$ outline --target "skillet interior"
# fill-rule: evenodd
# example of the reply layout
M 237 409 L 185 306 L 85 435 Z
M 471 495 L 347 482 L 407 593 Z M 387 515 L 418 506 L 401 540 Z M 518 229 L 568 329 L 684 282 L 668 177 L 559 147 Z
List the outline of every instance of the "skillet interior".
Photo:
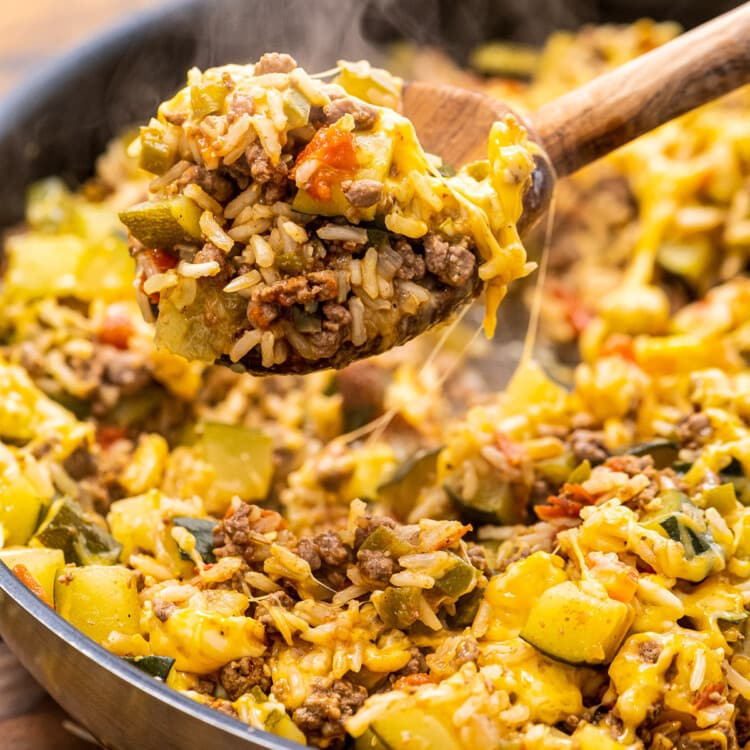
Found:
M 531 0 L 465 0 L 461 3 L 439 0 L 421 0 L 407 3 L 396 0 L 273 0 L 182 0 L 152 13 L 142 14 L 55 64 L 0 102 L 0 163 L 4 167 L 0 188 L 0 228 L 10 226 L 22 219 L 25 186 L 44 175 L 59 174 L 73 182 L 91 173 L 96 155 L 121 129 L 146 117 L 183 79 L 187 67 L 256 59 L 264 51 L 277 49 L 291 51 L 303 65 L 315 70 L 329 67 L 339 57 L 378 59 L 382 43 L 400 36 L 440 45 L 460 60 L 480 41 L 497 36 L 538 43 L 555 28 L 579 26 L 582 22 L 631 21 L 644 14 L 693 25 L 738 3 L 723 1 L 707 5 L 699 0 L 663 2 Z M 110 748 L 118 750 L 164 750 L 168 748 L 292 748 L 293 744 L 263 732 L 249 732 L 246 726 L 179 695 L 120 661 L 63 621 L 0 565 L 0 634 L 34 676 L 70 714 Z

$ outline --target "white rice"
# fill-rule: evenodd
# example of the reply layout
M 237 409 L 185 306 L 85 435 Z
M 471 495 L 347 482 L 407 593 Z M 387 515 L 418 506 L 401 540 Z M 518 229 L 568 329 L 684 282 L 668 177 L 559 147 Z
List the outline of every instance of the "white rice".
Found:
M 209 211 L 204 211 L 200 218 L 199 223 L 202 232 L 205 238 L 217 247 L 227 253 L 231 251 L 234 246 L 234 241 L 221 227 L 216 220 L 213 214 Z
M 263 234 L 271 228 L 271 223 L 269 219 L 258 219 L 249 221 L 245 224 L 233 227 L 227 231 L 228 236 L 237 242 L 247 242 L 251 239 L 253 235 Z
M 246 208 L 256 203 L 260 197 L 261 189 L 260 184 L 254 183 L 253 185 L 242 192 L 226 205 L 224 209 L 224 216 L 229 219 L 234 219 Z
M 154 274 L 144 281 L 143 286 L 143 291 L 148 295 L 159 293 L 164 290 L 178 285 L 179 279 L 173 268 L 163 273 Z
M 255 234 L 250 239 L 250 245 L 253 250 L 256 264 L 261 268 L 270 268 L 274 265 L 275 259 L 275 253 L 268 241 L 259 235 Z
M 281 221 L 281 229 L 295 242 L 299 244 L 305 243 L 308 239 L 308 235 L 305 229 L 294 222 L 288 221 Z
M 252 116 L 252 122 L 262 146 L 264 150 L 271 160 L 272 164 L 277 164 L 281 154 L 281 145 L 278 132 L 270 121 L 266 117 L 259 115 Z
M 275 339 L 274 334 L 270 331 L 263 331 L 260 341 L 261 347 L 261 363 L 264 368 L 270 368 L 274 363 L 274 349 Z
M 221 204 L 198 185 L 194 183 L 189 183 L 183 190 L 183 194 L 190 199 L 205 211 L 209 211 L 216 216 L 221 216 L 223 210 Z
M 323 92 L 321 82 L 313 80 L 305 71 L 299 68 L 295 68 L 289 75 L 289 79 L 292 85 L 309 100 L 313 106 L 324 106 L 330 102 L 328 95 Z
M 191 164 L 188 160 L 180 160 L 171 167 L 162 175 L 152 180 L 148 187 L 151 192 L 158 192 L 161 188 L 165 187 L 178 179 Z
M 367 251 L 362 262 L 362 286 L 367 295 L 373 299 L 377 299 L 379 295 L 379 288 L 377 270 L 378 252 L 371 246 Z
M 217 275 L 221 269 L 218 261 L 208 261 L 200 263 L 189 263 L 181 260 L 177 267 L 177 272 L 182 276 L 190 278 L 198 278 Z
M 256 329 L 245 332 L 233 345 L 229 353 L 229 357 L 232 362 L 237 362 L 256 346 L 261 342 L 262 332 Z
M 319 228 L 316 233 L 320 239 L 332 241 L 348 241 L 363 244 L 368 241 L 367 231 L 362 228 L 346 225 L 341 225 L 329 223 Z
M 223 289 L 224 292 L 231 293 L 236 292 L 254 287 L 262 281 L 262 277 L 258 271 L 254 269 L 249 272 L 238 276 L 232 279 Z
M 364 305 L 358 297 L 354 296 L 349 299 L 349 310 L 352 317 L 351 328 L 351 338 L 353 345 L 358 346 L 364 344 L 367 339 L 366 330 L 364 324 Z
M 358 259 L 352 259 L 349 268 L 350 282 L 352 286 L 361 286 L 362 282 L 362 274 L 361 261 Z

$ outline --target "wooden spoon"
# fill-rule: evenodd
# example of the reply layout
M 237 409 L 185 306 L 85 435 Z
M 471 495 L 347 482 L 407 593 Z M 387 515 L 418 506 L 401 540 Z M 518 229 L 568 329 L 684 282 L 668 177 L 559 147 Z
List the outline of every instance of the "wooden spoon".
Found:
M 564 177 L 622 145 L 684 113 L 750 82 L 750 2 L 745 4 L 607 73 L 545 105 L 525 120 L 538 143 L 544 148 L 552 168 L 538 160 L 534 183 L 525 200 L 524 225 L 528 226 L 544 211 L 552 192 L 552 171 L 558 177 Z M 413 122 L 424 149 L 441 156 L 445 162 L 457 167 L 476 159 L 486 158 L 488 134 L 492 124 L 510 110 L 502 103 L 478 92 L 433 84 L 415 82 L 406 84 L 403 97 L 403 113 Z

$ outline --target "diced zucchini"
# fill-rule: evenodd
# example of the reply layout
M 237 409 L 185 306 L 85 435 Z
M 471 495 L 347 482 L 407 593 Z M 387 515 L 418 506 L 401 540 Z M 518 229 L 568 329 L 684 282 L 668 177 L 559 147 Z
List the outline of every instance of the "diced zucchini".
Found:
M 120 566 L 89 565 L 81 568 L 66 567 L 59 570 L 55 581 L 54 594 L 55 607 L 59 614 L 84 633 L 99 643 L 105 642 L 112 631 L 132 636 L 140 631 L 140 606 L 137 584 L 138 574 L 133 570 Z
M 204 284 L 199 281 L 193 303 L 180 308 L 172 302 L 172 294 L 181 294 L 182 284 L 160 294 L 159 313 L 155 326 L 155 340 L 158 347 L 162 347 L 189 360 L 197 360 L 212 363 L 230 348 L 237 332 L 245 320 L 247 301 L 237 294 L 228 294 L 210 284 Z M 211 324 L 207 325 L 206 316 L 210 310 Z
M 750 480 L 745 475 L 742 464 L 734 457 L 729 464 L 719 473 L 723 482 L 730 482 L 734 485 L 736 492 L 738 498 L 743 505 L 750 505 Z
M 395 559 L 414 552 L 416 547 L 403 539 L 392 529 L 384 525 L 380 525 L 365 539 L 360 549 L 369 550 L 375 550 L 389 553 Z
M 380 592 L 373 594 L 372 601 L 378 614 L 386 627 L 405 629 L 412 625 L 419 617 L 419 610 L 421 591 L 418 587 L 388 587 Z
M 266 730 L 278 736 L 285 738 L 303 745 L 306 744 L 306 737 L 296 725 L 285 711 L 278 709 L 270 712 L 265 722 L 265 726 Z
M 415 504 L 420 491 L 424 487 L 428 486 L 433 482 L 436 475 L 438 457 L 443 447 L 420 450 L 406 461 L 400 465 L 389 479 L 378 487 L 378 495 L 400 519 L 405 519 Z
M 309 122 L 310 107 L 310 101 L 300 92 L 296 89 L 290 88 L 284 93 L 283 100 L 283 109 L 287 119 L 287 130 L 293 130 L 304 126 Z
M 212 520 L 187 517 L 173 517 L 173 524 L 174 526 L 186 529 L 195 538 L 195 548 L 205 563 L 216 563 L 216 558 L 213 551 L 214 546 L 213 541 L 213 533 L 218 523 Z M 186 559 L 190 559 L 189 555 L 181 552 Z
M 580 484 L 586 481 L 590 478 L 592 468 L 590 463 L 588 460 L 584 460 L 574 468 L 565 481 L 569 484 Z
M 46 502 L 22 472 L 18 464 L 10 452 L 1 452 L 0 457 L 0 529 L 2 533 L 3 544 L 8 546 L 26 544 L 37 527 Z
M 655 468 L 662 469 L 669 467 L 676 461 L 679 451 L 679 445 L 673 441 L 665 439 L 655 439 L 649 441 L 634 445 L 627 449 L 624 453 L 637 456 L 643 456 L 650 455 L 654 461 Z
M 711 530 L 706 526 L 701 510 L 694 505 L 685 494 L 676 490 L 670 490 L 661 496 L 662 507 L 642 519 L 641 523 L 647 528 L 655 531 L 682 545 L 685 553 L 684 558 L 680 563 L 680 570 L 668 573 L 692 582 L 700 582 L 716 569 L 723 568 L 724 554 L 723 549 L 715 542 Z
M 550 657 L 572 664 L 607 664 L 613 659 L 629 628 L 634 616 L 632 608 L 622 602 L 609 598 L 602 587 L 589 584 L 585 587 L 579 583 L 567 581 L 547 589 L 532 608 L 519 636 Z
M 119 558 L 122 546 L 98 524 L 87 519 L 79 505 L 69 498 L 60 498 L 53 503 L 40 527 L 29 543 L 32 547 L 45 547 L 62 550 L 66 562 L 81 565 L 113 565 Z
M 6 564 L 11 570 L 18 565 L 23 565 L 40 585 L 44 591 L 49 602 L 53 602 L 55 578 L 57 570 L 65 565 L 64 555 L 61 550 L 42 548 L 37 549 L 31 548 L 9 548 L 0 550 L 0 561 Z
M 147 656 L 123 657 L 124 660 L 146 673 L 155 678 L 164 681 L 168 678 L 170 672 L 175 662 L 175 658 L 155 655 L 149 655 Z
M 458 598 L 470 591 L 473 587 L 477 576 L 477 570 L 471 565 L 453 553 L 449 553 L 454 560 L 454 564 L 439 578 L 435 580 L 435 586 L 447 595 L 453 598 Z
M 461 746 L 449 721 L 449 715 L 444 719 L 432 713 L 427 713 L 419 707 L 397 707 L 374 720 L 370 726 L 371 733 L 389 750 L 460 750 Z M 357 750 L 367 750 L 368 746 L 357 741 Z
M 175 161 L 175 149 L 164 139 L 164 133 L 161 128 L 153 126 L 141 127 L 140 134 L 140 141 L 141 147 L 139 163 L 144 170 L 157 174 L 163 174 Z
M 185 196 L 178 196 L 170 199 L 141 202 L 119 213 L 119 218 L 133 236 L 148 248 L 168 249 L 178 243 L 199 241 L 202 235 L 199 223 L 202 212 L 201 208 Z
M 567 452 L 556 457 L 539 461 L 534 464 L 534 469 L 541 477 L 557 487 L 561 486 L 566 481 L 570 482 L 569 478 L 572 472 L 576 469 L 573 456 Z
M 511 525 L 523 521 L 525 514 L 524 504 L 517 501 L 512 488 L 510 484 L 498 478 L 494 478 L 487 474 L 479 474 L 478 486 L 472 498 L 467 498 L 449 481 L 443 485 L 446 492 L 462 519 L 481 524 L 498 524 Z
M 391 750 L 369 727 L 361 736 L 356 739 L 354 744 L 355 750 Z
M 202 428 L 202 434 L 198 444 L 204 458 L 214 469 L 216 474 L 214 488 L 228 499 L 236 495 L 245 500 L 264 500 L 268 492 L 273 472 L 273 446 L 271 437 L 260 430 L 213 422 L 204 422 Z
M 303 189 L 299 189 L 295 195 L 292 203 L 292 207 L 295 211 L 306 214 L 334 217 L 335 216 L 343 216 L 350 206 L 343 193 L 340 184 L 335 183 L 331 185 L 331 195 L 330 199 L 325 201 L 316 199 L 307 191 Z M 364 212 L 374 215 L 374 207 L 373 210 L 367 209 Z
M 196 119 L 200 119 L 212 114 L 220 113 L 223 109 L 228 91 L 226 86 L 220 82 L 214 82 L 205 81 L 190 86 L 190 102 L 193 115 Z

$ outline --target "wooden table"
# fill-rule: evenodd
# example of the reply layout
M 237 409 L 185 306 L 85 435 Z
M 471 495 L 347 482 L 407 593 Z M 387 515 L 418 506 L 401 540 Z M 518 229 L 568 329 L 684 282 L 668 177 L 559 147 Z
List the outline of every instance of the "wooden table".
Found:
M 158 4 L 165 0 L 76 0 L 70 3 L 57 0 L 6 0 L 0 15 L 0 96 L 25 77 L 102 29 L 133 13 Z M 2 707 L 10 705 L 8 696 L 0 695 L 0 746 L 5 750 L 92 750 L 93 746 L 76 737 L 63 726 L 67 716 L 47 697 L 43 697 L 31 707 L 9 717 Z

